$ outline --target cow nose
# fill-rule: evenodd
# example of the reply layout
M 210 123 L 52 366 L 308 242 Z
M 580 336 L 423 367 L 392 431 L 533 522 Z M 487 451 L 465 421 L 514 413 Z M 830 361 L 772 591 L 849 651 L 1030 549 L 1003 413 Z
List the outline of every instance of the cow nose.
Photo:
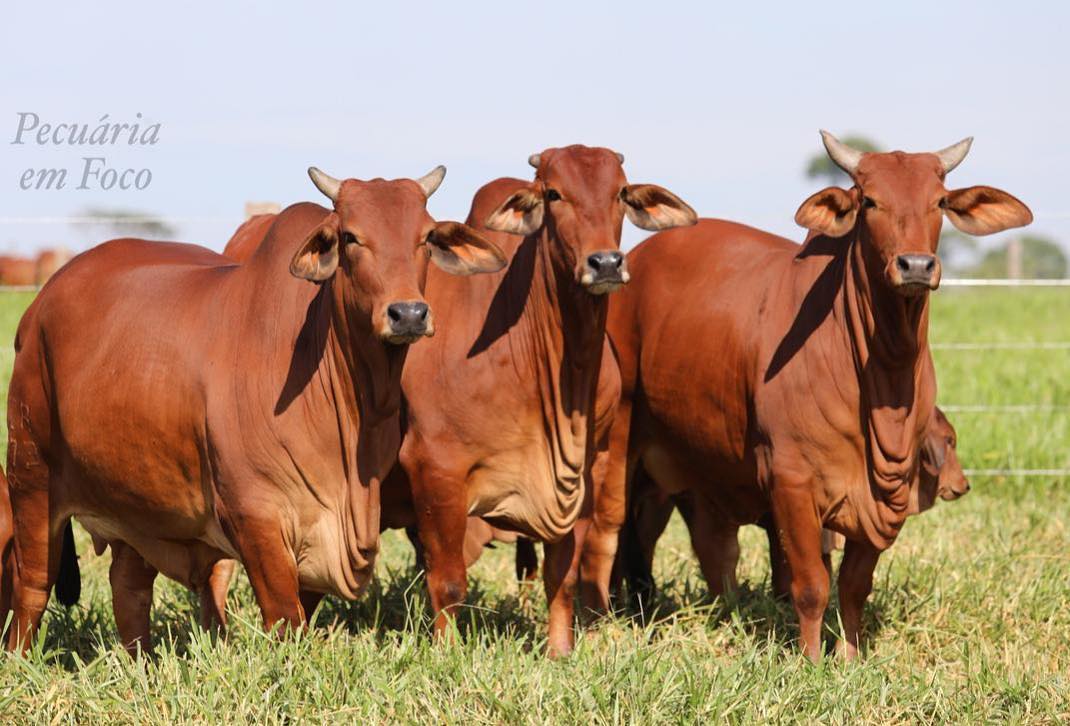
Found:
M 426 334 L 429 309 L 428 305 L 421 301 L 394 302 L 388 306 L 387 312 L 391 333 L 398 336 L 413 337 Z
M 933 278 L 936 271 L 937 261 L 935 255 L 917 254 L 903 254 L 896 257 L 896 264 L 903 284 L 932 286 Z
M 599 275 L 610 274 L 616 274 L 620 269 L 623 263 L 623 255 L 618 251 L 613 250 L 598 252 L 590 255 L 587 260 L 589 265 L 594 272 Z

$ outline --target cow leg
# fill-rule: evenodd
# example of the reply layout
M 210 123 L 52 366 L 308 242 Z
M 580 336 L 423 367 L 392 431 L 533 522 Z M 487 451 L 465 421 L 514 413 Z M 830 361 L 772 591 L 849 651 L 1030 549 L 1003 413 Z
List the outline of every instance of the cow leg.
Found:
M 583 540 L 590 522 L 580 519 L 572 530 L 557 542 L 544 544 L 544 558 L 543 570 L 544 584 L 549 611 L 548 655 L 552 658 L 567 656 L 572 652 L 574 645 L 574 606 Z
M 420 539 L 417 526 L 413 525 L 404 528 L 404 530 L 414 550 L 414 563 L 417 571 L 426 572 L 426 559 L 423 545 Z
M 658 495 L 656 485 L 639 465 L 633 476 L 632 500 L 628 509 L 629 516 L 622 531 L 618 560 L 621 560 L 630 591 L 642 613 L 650 613 L 656 588 L 653 578 L 653 561 L 657 542 L 669 523 L 675 506 L 672 500 Z
M 428 590 L 434 615 L 434 632 L 436 638 L 443 638 L 448 632 L 450 623 L 467 596 L 467 572 L 464 556 L 464 546 L 467 523 L 467 506 L 463 476 L 451 476 L 441 472 L 424 470 L 419 477 L 410 473 L 416 510 L 419 539 L 423 544 L 426 561 L 426 577 Z
M 538 571 L 538 558 L 533 541 L 525 537 L 518 537 L 516 544 L 515 567 L 518 581 L 523 582 L 531 582 L 537 577 Z
M 232 578 L 236 565 L 236 561 L 229 559 L 223 559 L 214 564 L 208 579 L 200 588 L 201 620 L 202 627 L 209 629 L 225 630 L 226 624 L 226 600 Z
M 738 587 L 736 571 L 739 557 L 738 526 L 725 520 L 706 503 L 692 495 L 677 497 L 678 506 L 688 528 L 691 543 L 707 583 L 710 596 L 716 598 Z
M 781 600 L 789 600 L 791 596 L 790 588 L 791 580 L 790 569 L 773 521 L 771 514 L 767 514 L 757 523 L 765 530 L 769 545 L 769 552 L 771 572 L 771 583 L 774 597 Z M 831 549 L 827 546 L 826 530 L 822 531 L 822 562 L 825 568 L 827 576 L 831 583 L 832 567 Z
M 861 640 L 862 620 L 864 604 L 872 590 L 873 573 L 881 552 L 867 542 L 848 540 L 845 545 L 844 556 L 840 566 L 838 587 L 839 591 L 841 619 L 845 638 L 838 644 L 837 651 L 840 656 L 848 660 L 852 660 L 857 657 Z
M 590 524 L 582 546 L 579 568 L 581 599 L 585 609 L 593 612 L 604 613 L 610 609 L 610 588 L 618 546 L 618 536 L 626 518 L 628 475 L 628 444 L 631 404 L 623 399 L 618 407 L 608 434 L 599 445 L 590 468 L 591 513 Z
M 137 658 L 140 653 L 151 654 L 152 648 L 150 621 L 154 582 L 158 571 L 146 562 L 134 548 L 123 542 L 111 541 L 112 559 L 109 575 L 112 592 L 114 615 L 121 642 L 131 656 Z
M 325 595 L 323 593 L 306 590 L 299 591 L 299 598 L 304 612 L 305 622 L 306 626 L 311 626 L 315 612 Z
M 775 598 L 785 600 L 790 599 L 791 575 L 790 569 L 771 514 L 762 517 L 758 523 L 764 530 L 768 540 L 772 590 Z
M 815 661 L 822 656 L 821 639 L 823 616 L 828 603 L 829 589 L 828 573 L 823 563 L 821 541 L 821 524 L 807 484 L 777 481 L 774 487 L 772 497 L 774 519 L 791 573 L 790 591 L 799 621 L 803 654 Z
M 50 521 L 49 493 L 47 488 L 11 491 L 14 516 L 13 549 L 15 568 L 12 591 L 12 621 L 8 636 L 8 649 L 27 651 L 40 625 L 52 588 L 57 578 L 60 560 L 64 522 L 54 523 Z
M 280 524 L 276 521 L 243 517 L 236 525 L 226 522 L 225 530 L 238 549 L 263 617 L 265 628 L 270 631 L 282 624 L 281 631 L 300 629 L 305 623 L 305 615 L 299 595 L 299 582 L 295 558 L 283 539 Z

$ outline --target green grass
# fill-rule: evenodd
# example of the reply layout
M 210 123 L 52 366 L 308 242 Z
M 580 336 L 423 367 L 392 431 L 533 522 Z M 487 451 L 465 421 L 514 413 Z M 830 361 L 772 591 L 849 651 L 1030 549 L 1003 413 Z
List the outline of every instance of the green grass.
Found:
M 79 532 L 84 589 L 80 605 L 68 612 L 53 603 L 46 618 L 47 632 L 30 656 L 0 656 L 0 720 L 7 722 L 277 722 L 310 719 L 352 722 L 674 722 L 775 720 L 849 722 L 1066 722 L 1070 717 L 1070 484 L 1065 478 L 974 478 L 970 495 L 910 521 L 897 544 L 882 557 L 866 618 L 867 646 L 863 662 L 848 665 L 829 659 L 814 667 L 797 654 L 792 610 L 770 597 L 764 534 L 745 527 L 740 592 L 725 601 L 709 602 L 681 523 L 674 519 L 657 555 L 659 622 L 645 627 L 623 616 L 599 622 L 582 634 L 574 657 L 551 663 L 542 656 L 545 613 L 541 588 L 521 589 L 512 578 L 511 547 L 490 550 L 471 572 L 472 591 L 456 642 L 436 645 L 430 641 L 425 596 L 406 541 L 396 533 L 387 534 L 376 584 L 360 602 L 326 601 L 311 632 L 280 643 L 263 635 L 250 589 L 243 576 L 230 593 L 231 629 L 224 640 L 196 627 L 197 603 L 183 588 L 160 578 L 153 618 L 159 653 L 151 662 L 135 663 L 118 647 L 107 584 L 108 554 L 96 558 Z M 935 351 L 942 404 L 1070 404 L 1070 351 Z M 1070 290 L 943 290 L 934 298 L 933 342 L 1070 340 Z M 1008 414 L 955 412 L 963 461 L 968 468 L 1060 468 L 1070 466 L 1070 410 Z M 0 297 L 0 334 L 9 339 L 26 297 Z M 829 609 L 828 636 L 836 632 L 836 611 Z

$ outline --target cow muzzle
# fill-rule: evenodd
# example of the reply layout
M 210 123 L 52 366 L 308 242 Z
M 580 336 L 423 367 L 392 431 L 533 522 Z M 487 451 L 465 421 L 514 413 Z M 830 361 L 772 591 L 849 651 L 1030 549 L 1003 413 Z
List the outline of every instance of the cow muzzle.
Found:
M 941 277 L 941 263 L 937 256 L 929 254 L 910 254 L 898 254 L 889 264 L 886 271 L 887 276 L 892 286 L 901 294 L 908 297 L 913 297 L 938 288 Z
M 588 256 L 583 265 L 580 276 L 580 282 L 588 292 L 594 295 L 601 295 L 611 293 L 629 282 L 630 276 L 627 270 L 626 260 L 621 252 L 617 250 L 607 250 L 594 253 Z
M 385 313 L 385 320 L 380 332 L 380 337 L 386 342 L 397 345 L 410 344 L 425 336 L 429 337 L 434 334 L 432 315 L 428 305 L 422 301 L 393 302 L 387 306 Z
M 953 501 L 963 496 L 970 491 L 970 485 L 968 480 L 965 476 L 961 476 L 951 483 L 941 480 L 938 494 L 940 498 L 945 501 Z

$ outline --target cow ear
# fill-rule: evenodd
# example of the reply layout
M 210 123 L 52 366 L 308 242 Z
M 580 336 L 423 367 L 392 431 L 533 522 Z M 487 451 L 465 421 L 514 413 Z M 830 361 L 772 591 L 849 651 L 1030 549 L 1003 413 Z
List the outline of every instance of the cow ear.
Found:
M 650 231 L 657 231 L 680 226 L 690 226 L 697 223 L 697 215 L 691 207 L 673 193 L 662 187 L 651 184 L 633 184 L 625 187 L 621 193 L 621 198 L 625 205 L 625 211 L 630 221 L 639 228 Z
M 829 187 L 814 194 L 802 203 L 795 215 L 795 222 L 802 227 L 830 237 L 842 237 L 853 229 L 859 208 L 857 189 L 848 191 L 838 187 Z
M 296 277 L 320 283 L 331 277 L 337 268 L 339 260 L 338 249 L 339 227 L 340 220 L 336 213 L 331 212 L 309 235 L 296 252 L 290 263 L 290 273 Z
M 455 275 L 468 275 L 476 273 L 497 272 L 505 267 L 507 260 L 503 252 L 494 244 L 486 240 L 470 227 L 464 224 L 446 221 L 438 223 L 428 238 L 427 242 L 432 261 L 442 270 Z
M 486 220 L 485 225 L 488 229 L 525 236 L 538 230 L 542 225 L 544 213 L 544 203 L 542 198 L 533 188 L 527 187 L 519 190 L 512 195 L 496 210 Z
M 1033 215 L 1027 206 L 1015 197 L 1001 190 L 985 186 L 974 186 L 949 192 L 943 204 L 945 213 L 955 227 L 969 235 L 985 235 L 1011 228 L 1024 226 L 1033 222 Z

